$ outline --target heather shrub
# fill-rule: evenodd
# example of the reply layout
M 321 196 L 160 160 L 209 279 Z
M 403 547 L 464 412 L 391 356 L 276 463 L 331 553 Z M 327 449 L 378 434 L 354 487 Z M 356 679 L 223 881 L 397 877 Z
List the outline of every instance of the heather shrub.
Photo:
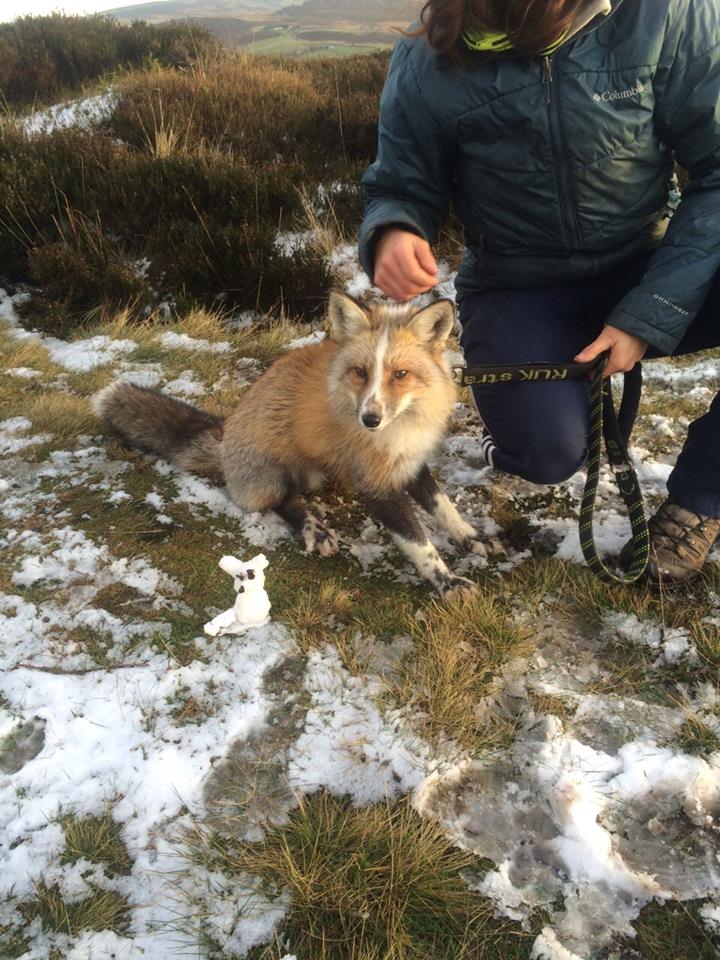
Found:
M 170 138 L 180 151 L 201 147 L 231 153 L 250 163 L 302 164 L 307 175 L 343 174 L 350 163 L 368 162 L 375 153 L 377 105 L 387 60 L 383 55 L 360 56 L 349 61 L 284 61 L 239 54 L 204 62 L 183 73 L 167 70 L 135 75 L 122 85 L 122 96 L 110 122 L 110 133 L 140 150 L 158 153 L 158 144 L 166 144 Z
M 268 313 L 279 309 L 307 320 L 321 310 L 332 279 L 321 252 L 300 244 L 290 253 L 275 241 L 279 232 L 307 230 L 309 214 L 350 240 L 361 218 L 360 176 L 375 151 L 374 116 L 386 58 L 361 56 L 356 63 L 316 61 L 304 63 L 223 54 L 181 71 L 157 66 L 127 75 L 115 85 L 119 101 L 111 119 L 100 127 L 61 129 L 29 136 L 10 120 L 0 125 L 0 276 L 5 283 L 31 283 L 36 289 L 26 307 L 36 323 L 48 329 L 68 328 L 94 313 L 125 307 L 140 318 L 164 299 L 182 306 L 195 303 Z
M 197 24 L 171 22 L 155 26 L 139 21 L 124 26 L 110 16 L 101 14 L 84 17 L 53 14 L 41 17 L 27 16 L 0 25 L 0 92 L 7 105 L 17 107 L 70 93 L 85 83 L 117 69 L 138 66 L 153 61 L 172 67 L 187 67 L 200 56 L 216 51 L 219 45 L 207 29 Z
M 311 317 L 322 310 L 332 279 L 329 269 L 321 254 L 306 246 L 287 257 L 275 241 L 276 230 L 247 223 L 231 224 L 210 228 L 206 222 L 200 220 L 196 222 L 180 221 L 169 223 L 166 232 L 156 240 L 163 246 L 157 253 L 163 255 L 164 278 L 168 287 L 177 291 L 185 299 L 200 299 L 207 304 L 217 301 L 229 307 L 262 311 L 283 309 L 290 316 Z M 159 255 L 153 260 L 153 246 L 149 250 L 151 262 L 160 263 Z

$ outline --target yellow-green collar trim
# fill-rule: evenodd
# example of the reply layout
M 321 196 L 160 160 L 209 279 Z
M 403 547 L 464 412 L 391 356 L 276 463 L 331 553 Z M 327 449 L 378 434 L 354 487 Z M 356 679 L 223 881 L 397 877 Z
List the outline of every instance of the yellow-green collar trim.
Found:
M 507 33 L 501 32 L 477 32 L 463 31 L 463 40 L 470 50 L 481 52 L 503 52 L 513 48 L 513 44 Z M 553 43 L 539 53 L 544 56 L 549 56 L 564 42 L 570 30 L 565 30 Z

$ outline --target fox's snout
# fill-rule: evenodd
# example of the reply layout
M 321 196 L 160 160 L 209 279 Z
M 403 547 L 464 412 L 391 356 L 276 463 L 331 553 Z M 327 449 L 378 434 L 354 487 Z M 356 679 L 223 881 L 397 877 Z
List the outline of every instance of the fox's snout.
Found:
M 362 413 L 361 420 L 364 426 L 370 429 L 375 429 L 381 424 L 382 418 L 379 414 L 370 412 Z

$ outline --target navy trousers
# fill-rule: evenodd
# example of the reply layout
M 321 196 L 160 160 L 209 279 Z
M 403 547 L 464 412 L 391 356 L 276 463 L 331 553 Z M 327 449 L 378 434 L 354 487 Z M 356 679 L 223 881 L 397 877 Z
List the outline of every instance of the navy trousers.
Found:
M 648 263 L 645 257 L 618 272 L 560 287 L 533 289 L 503 289 L 468 295 L 458 304 L 462 331 L 461 342 L 467 365 L 487 363 L 569 362 L 598 335 L 613 308 L 641 277 Z M 496 468 L 535 483 L 554 484 L 569 478 L 584 464 L 587 454 L 590 383 L 585 380 L 477 385 L 472 388 L 478 409 L 495 446 L 491 460 Z M 669 495 L 682 507 L 707 516 L 720 517 L 720 392 L 705 415 L 690 424 L 687 440 L 668 481 Z M 677 356 L 720 346 L 720 279 L 719 275 L 699 314 L 672 355 Z M 645 358 L 656 358 L 664 354 L 650 346 Z

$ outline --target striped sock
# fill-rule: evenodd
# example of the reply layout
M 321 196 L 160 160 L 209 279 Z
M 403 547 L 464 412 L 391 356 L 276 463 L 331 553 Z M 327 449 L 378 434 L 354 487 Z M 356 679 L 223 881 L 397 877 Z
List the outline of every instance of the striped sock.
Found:
M 494 467 L 494 455 L 497 448 L 489 432 L 485 428 L 481 440 L 481 454 L 483 458 L 490 467 Z

